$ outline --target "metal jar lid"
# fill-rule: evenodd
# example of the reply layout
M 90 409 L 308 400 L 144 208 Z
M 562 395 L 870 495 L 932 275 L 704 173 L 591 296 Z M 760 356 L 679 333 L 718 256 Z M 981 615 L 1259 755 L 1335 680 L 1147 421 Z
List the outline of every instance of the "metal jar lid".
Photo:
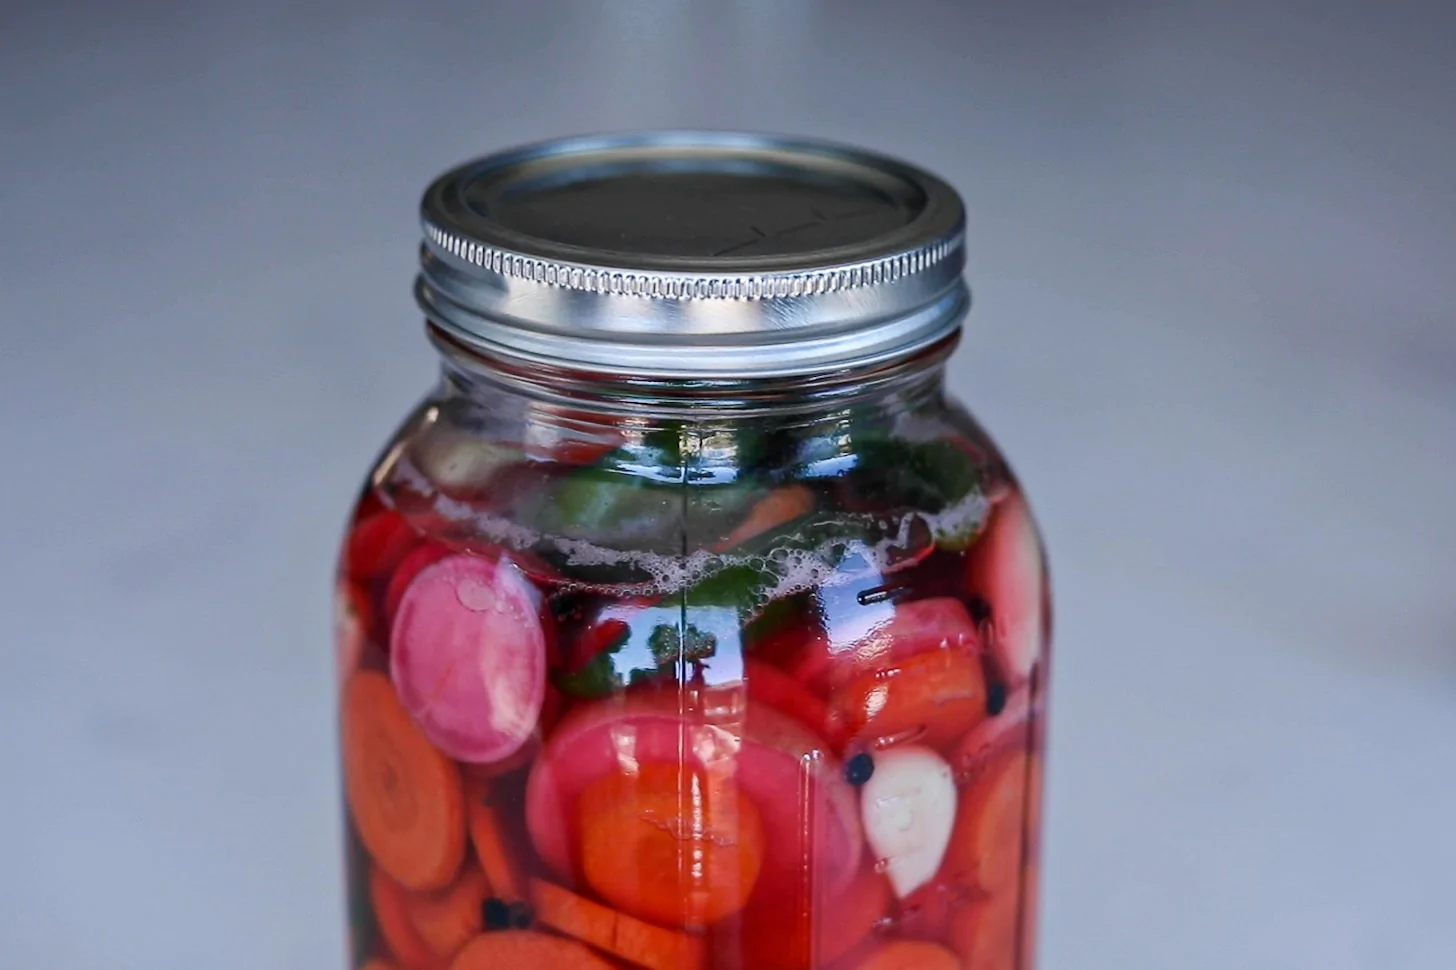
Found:
M 881 155 L 821 142 L 739 133 L 654 132 L 557 140 L 488 156 L 445 173 L 428 188 L 421 203 L 425 238 L 416 295 L 428 318 L 450 337 L 491 356 L 634 376 L 729 379 L 810 374 L 885 362 L 926 348 L 955 333 L 970 303 L 963 279 L 963 203 L 950 185 L 922 170 Z

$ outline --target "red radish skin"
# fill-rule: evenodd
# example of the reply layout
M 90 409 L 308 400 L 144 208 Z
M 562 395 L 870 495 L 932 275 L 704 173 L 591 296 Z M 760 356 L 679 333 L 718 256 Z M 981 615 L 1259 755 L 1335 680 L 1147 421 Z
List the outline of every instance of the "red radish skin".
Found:
M 339 685 L 342 685 L 359 665 L 373 625 L 372 611 L 368 597 L 350 580 L 341 577 L 336 592 L 335 621 L 335 635 Z
M 391 509 L 385 508 L 356 522 L 347 540 L 345 556 L 345 567 L 349 576 L 359 582 L 370 583 L 377 580 L 391 569 L 407 552 L 417 537 L 401 515 Z
M 546 633 L 539 616 L 539 597 L 517 570 L 488 558 L 460 554 L 440 560 L 420 571 L 401 599 L 391 632 L 390 670 L 400 700 L 430 740 L 442 751 L 465 763 L 488 764 L 510 757 L 533 736 L 544 698 L 548 647 Z
M 1040 658 L 1044 636 L 1043 623 L 1043 565 L 1039 538 L 1025 501 L 1019 493 L 1010 491 L 994 510 L 986 533 L 971 550 L 967 568 L 967 581 L 970 592 L 984 599 L 991 609 L 991 622 L 994 633 L 988 646 L 997 669 L 1011 684 L 1025 683 Z
M 392 623 L 404 595 L 413 581 L 422 570 L 450 554 L 450 550 L 437 544 L 428 542 L 415 548 L 402 559 L 392 574 L 385 591 L 385 614 L 386 622 Z
M 748 699 L 768 706 L 797 721 L 811 731 L 824 737 L 836 752 L 842 750 L 843 738 L 839 732 L 830 730 L 827 705 L 798 681 L 770 664 L 746 657 L 743 661 L 744 683 Z
M 546 744 L 528 779 L 526 811 L 527 825 L 536 848 L 546 865 L 563 878 L 579 878 L 579 853 L 573 821 L 577 798 L 587 786 L 609 772 L 628 771 L 638 762 L 689 763 L 706 772 L 731 776 L 759 811 L 764 831 L 765 858 L 756 893 L 768 886 L 801 881 L 806 860 L 816 867 L 815 877 L 832 890 L 842 889 L 854 877 L 863 847 L 856 792 L 844 779 L 838 762 L 827 752 L 825 742 L 796 722 L 763 705 L 752 703 L 716 711 L 688 692 L 626 694 L 579 707 L 566 716 Z M 721 691 L 708 691 L 706 699 L 730 696 Z

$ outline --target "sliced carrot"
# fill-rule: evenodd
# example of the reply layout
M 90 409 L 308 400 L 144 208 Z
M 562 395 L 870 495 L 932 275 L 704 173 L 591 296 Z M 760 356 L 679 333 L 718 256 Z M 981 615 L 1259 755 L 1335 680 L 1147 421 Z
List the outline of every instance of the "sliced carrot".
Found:
M 607 902 L 627 914 L 666 926 L 698 927 L 717 921 L 743 908 L 758 878 L 764 855 L 763 827 L 757 808 L 730 779 L 716 778 L 701 770 L 672 763 L 642 763 L 632 773 L 610 772 L 588 786 L 577 800 L 581 869 L 588 885 Z
M 1043 759 L 1039 753 L 1032 753 L 1027 764 L 1026 815 L 1027 858 L 1034 861 L 1040 858 L 1042 831 L 1042 805 L 1044 776 Z
M 447 963 L 467 942 L 483 930 L 483 905 L 492 890 L 484 874 L 472 865 L 467 867 L 456 882 L 445 890 L 415 896 L 411 910 L 411 918 L 419 937 L 442 963 Z
M 470 839 L 477 859 L 495 896 L 509 902 L 525 899 L 525 884 L 515 842 L 505 829 L 498 807 L 491 802 L 495 789 L 491 781 L 473 778 L 468 791 L 468 819 Z
M 947 648 L 923 651 L 858 676 L 831 695 L 829 721 L 850 737 L 870 741 L 879 739 L 912 740 L 933 748 L 942 748 L 986 718 L 986 686 L 980 658 L 971 650 Z
M 1023 861 L 1023 838 L 1028 758 L 1024 752 L 1016 751 L 1000 759 L 962 791 L 951 841 L 939 876 L 951 882 L 995 892 L 1016 885 Z
M 756 894 L 744 911 L 714 926 L 708 933 L 714 944 L 715 970 L 816 970 L 839 960 L 872 940 L 875 928 L 891 904 L 892 894 L 887 881 L 867 859 L 847 889 L 833 896 L 811 878 L 785 892 Z
M 450 965 L 450 970 L 560 970 L 616 970 L 610 963 L 579 942 L 528 930 L 516 930 L 487 933 L 478 936 L 465 947 Z
M 804 484 L 791 484 L 774 489 L 757 502 L 745 517 L 728 536 L 714 546 L 714 552 L 728 551 L 755 536 L 809 514 L 814 510 L 816 503 L 814 492 Z
M 1019 903 L 1017 887 L 1013 885 L 1005 891 L 964 907 L 956 914 L 951 928 L 952 945 L 962 959 L 965 970 L 1017 970 Z
M 960 961 L 956 954 L 937 944 L 923 941 L 897 940 L 882 944 L 868 953 L 865 957 L 854 965 L 856 970 L 961 970 Z
M 344 689 L 341 724 L 343 762 L 347 800 L 360 840 L 378 865 L 407 888 L 424 891 L 449 885 L 464 858 L 466 837 L 465 802 L 458 767 L 431 745 L 400 703 L 386 674 L 362 669 L 351 676 Z
M 1033 864 L 1026 871 L 1023 882 L 1021 898 L 1020 929 L 1020 960 L 1023 967 L 1036 967 L 1037 933 L 1037 916 L 1039 905 L 1039 865 Z
M 532 878 L 530 888 L 532 901 L 538 919 L 542 924 L 634 964 L 654 970 L 701 970 L 706 964 L 706 951 L 701 937 L 649 924 L 594 902 L 553 884 Z
M 383 958 L 376 957 L 368 960 L 360 967 L 360 970 L 396 970 L 394 964 Z
M 370 898 L 376 922 L 386 945 L 404 970 L 435 970 L 440 964 L 438 957 L 420 935 L 413 921 L 411 893 L 376 866 L 370 876 Z

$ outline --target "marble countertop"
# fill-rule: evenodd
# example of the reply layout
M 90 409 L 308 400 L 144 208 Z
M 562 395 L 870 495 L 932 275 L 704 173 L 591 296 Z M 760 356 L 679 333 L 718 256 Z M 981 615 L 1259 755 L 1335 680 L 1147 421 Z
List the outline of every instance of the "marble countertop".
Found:
M 1057 641 L 1043 938 L 1045 970 L 1449 970 L 1456 965 L 1456 375 L 1456 134 L 1450 11 L 1436 5 L 858 2 L 359 3 L 11 4 L 0 19 L 0 570 L 0 965 L 93 969 L 311 970 L 341 966 L 342 935 L 328 581 L 341 519 L 376 448 L 433 374 L 410 297 L 417 192 L 438 169 L 481 150 L 565 132 L 670 125 L 802 131 L 892 150 L 935 168 L 964 190 L 971 214 L 970 274 L 978 298 L 952 382 L 1010 452 L 1039 510 L 1056 569 Z

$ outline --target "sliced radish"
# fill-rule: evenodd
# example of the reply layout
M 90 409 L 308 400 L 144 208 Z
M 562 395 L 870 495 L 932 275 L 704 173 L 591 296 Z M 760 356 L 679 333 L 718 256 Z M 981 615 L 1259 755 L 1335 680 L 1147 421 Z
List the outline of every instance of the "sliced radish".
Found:
M 714 775 L 732 778 L 758 809 L 764 830 L 766 856 L 755 893 L 788 892 L 808 877 L 837 893 L 854 878 L 863 844 L 854 793 L 822 740 L 791 719 L 762 704 L 734 702 L 735 691 L 710 690 L 700 697 L 687 690 L 621 694 L 575 708 L 556 727 L 532 768 L 527 788 L 526 817 L 533 843 L 545 864 L 562 877 L 575 875 L 579 859 L 578 838 L 573 821 L 580 792 L 607 773 L 625 771 L 640 763 L 688 764 Z
M 861 789 L 861 815 L 867 841 L 882 863 L 896 895 L 903 899 L 936 876 L 950 840 L 956 816 L 957 792 L 950 765 L 931 749 L 911 745 L 889 749 L 876 756 L 874 773 Z
M 983 598 L 990 607 L 993 635 L 989 647 L 999 672 L 1013 683 L 1021 683 L 1029 678 L 1040 657 L 1043 643 L 1043 564 L 1039 539 L 1024 498 L 1017 492 L 1010 492 L 995 508 L 986 532 L 971 550 L 966 572 L 970 592 Z
M 539 615 L 539 597 L 516 569 L 488 558 L 460 554 L 447 557 L 421 570 L 401 598 L 392 627 L 390 669 L 399 698 L 432 742 L 444 752 L 466 763 L 484 764 L 502 760 L 517 751 L 535 732 L 546 688 L 547 637 Z
M 749 699 L 768 706 L 794 719 L 817 735 L 824 736 L 837 752 L 843 740 L 837 730 L 831 732 L 826 705 L 797 680 L 769 664 L 752 658 L 743 658 L 744 685 Z

